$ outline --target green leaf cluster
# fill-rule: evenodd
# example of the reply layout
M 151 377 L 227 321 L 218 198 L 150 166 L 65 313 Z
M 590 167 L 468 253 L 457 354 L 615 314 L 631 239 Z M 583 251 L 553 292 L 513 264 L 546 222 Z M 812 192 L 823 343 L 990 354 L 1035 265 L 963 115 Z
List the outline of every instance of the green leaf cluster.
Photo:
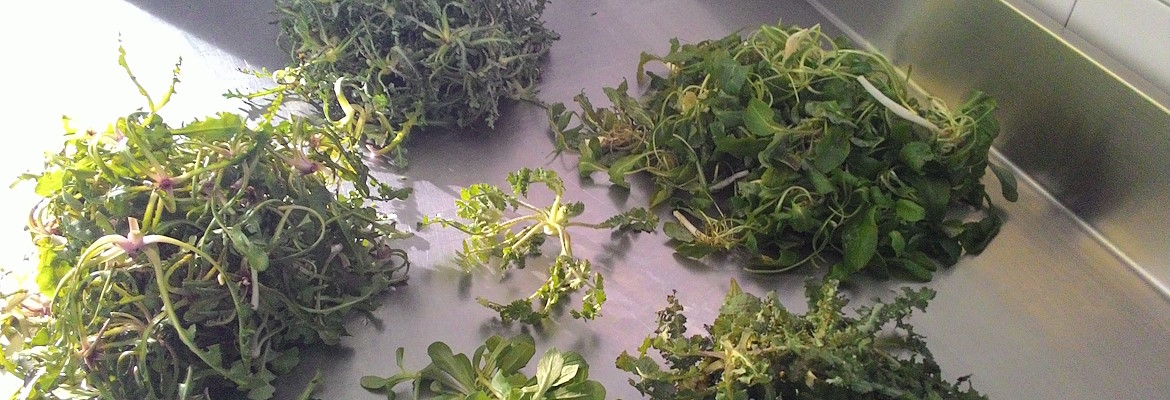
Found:
M 578 152 L 581 176 L 604 171 L 614 185 L 627 186 L 626 176 L 648 174 L 656 187 L 649 205 L 670 204 L 678 221 L 664 225 L 681 255 L 696 258 L 732 249 L 748 253 L 752 272 L 775 273 L 810 264 L 830 265 L 830 277 L 844 280 L 862 271 L 883 277 L 895 275 L 928 281 L 937 267 L 954 265 L 964 253 L 979 254 L 996 235 L 1003 221 L 980 180 L 989 166 L 1001 182 L 1005 199 L 1016 200 L 1016 182 L 1010 172 L 988 163 L 988 150 L 999 131 L 993 99 L 979 93 L 952 110 L 936 99 L 911 97 L 906 78 L 881 55 L 853 49 L 841 40 L 829 40 L 818 27 L 805 28 L 767 25 L 743 37 L 737 34 L 686 45 L 673 40 L 667 55 L 642 54 L 638 79 L 649 78 L 646 94 L 640 99 L 629 96 L 627 83 L 603 90 L 612 106 L 597 107 L 583 94 L 574 98 L 581 111 L 571 111 L 559 103 L 548 108 L 550 124 L 561 149 Z M 646 70 L 648 63 L 663 63 L 667 72 L 661 75 Z
M 912 290 L 906 287 L 893 301 L 856 309 L 857 317 L 846 316 L 843 310 L 848 302 L 839 294 L 837 281 L 830 280 L 820 284 L 807 284 L 808 312 L 797 315 L 785 309 L 772 292 L 763 298 L 742 291 L 734 280 L 716 318 L 703 335 L 686 336 L 686 319 L 681 306 L 673 295 L 668 297 L 668 306 L 658 313 L 658 329 L 647 338 L 636 356 L 625 352 L 617 359 L 617 367 L 636 376 L 630 381 L 640 392 L 656 399 L 984 399 L 976 390 L 960 387 L 970 377 L 962 377 L 955 384 L 945 380 L 924 341 L 906 321 L 914 309 L 923 310 L 935 293 L 928 289 Z M 649 348 L 658 351 L 665 365 L 646 355 Z
M 282 37 L 295 64 L 278 73 L 278 83 L 324 107 L 326 114 L 333 118 L 352 117 L 357 107 L 360 119 L 375 126 L 366 135 L 378 145 L 392 147 L 402 140 L 403 133 L 392 126 L 419 124 L 426 126 L 492 126 L 499 115 L 500 98 L 534 100 L 535 86 L 541 74 L 541 60 L 558 36 L 544 26 L 540 19 L 546 0 L 409 0 L 388 2 L 379 0 L 277 0 L 276 7 Z
M 461 353 L 456 355 L 446 343 L 435 342 L 427 348 L 431 363 L 418 372 L 407 372 L 402 366 L 403 351 L 400 347 L 397 353 L 397 363 L 402 372 L 389 377 L 365 376 L 359 381 L 364 388 L 374 391 L 385 391 L 390 399 L 397 397 L 392 388 L 403 382 L 413 381 L 413 398 L 418 399 L 425 387 L 437 395 L 435 399 L 466 400 L 559 400 L 563 399 L 600 400 L 605 398 L 605 389 L 600 383 L 588 379 L 588 365 L 579 354 L 572 352 L 561 352 L 553 348 L 548 349 L 538 362 L 536 374 L 528 378 L 522 371 L 535 355 L 534 341 L 529 335 L 519 335 L 509 339 L 494 335 L 478 347 L 471 358 Z
M 606 299 L 602 275 L 592 272 L 590 260 L 574 258 L 569 227 L 652 232 L 658 225 L 658 216 L 638 207 L 614 216 L 599 224 L 584 223 L 571 220 L 584 212 L 584 203 L 563 200 L 564 184 L 554 170 L 525 168 L 509 174 L 507 179 L 512 189 L 511 193 L 489 184 L 476 184 L 461 190 L 460 199 L 456 201 L 458 219 L 427 217 L 421 222 L 421 226 L 436 224 L 457 229 L 468 235 L 459 254 L 461 264 L 468 270 L 498 260 L 501 271 L 513 267 L 523 268 L 528 257 L 540 254 L 542 245 L 550 235 L 559 242 L 560 252 L 550 267 L 547 281 L 532 296 L 505 304 L 479 299 L 481 304 L 498 312 L 503 320 L 535 324 L 546 318 L 567 294 L 586 288 L 581 310 L 571 310 L 573 318 L 593 319 L 598 316 Z M 528 203 L 529 189 L 533 183 L 543 184 L 555 197 L 547 208 Z M 542 303 L 538 310 L 533 308 L 535 299 Z
M 28 175 L 44 199 L 31 215 L 29 229 L 41 255 L 37 278 L 41 294 L 22 292 L 6 295 L 0 330 L 6 340 L 3 368 L 24 380 L 19 398 L 192 399 L 225 398 L 268 399 L 274 395 L 273 379 L 298 365 L 302 345 L 337 344 L 346 331 L 343 318 L 350 310 L 371 310 L 377 306 L 376 295 L 405 280 L 409 264 L 405 253 L 390 242 L 405 235 L 365 202 L 375 188 L 384 200 L 407 195 L 371 180 L 366 166 L 330 124 L 316 124 L 304 117 L 275 122 L 271 113 L 253 126 L 235 114 L 223 113 L 177 127 L 166 124 L 158 113 L 174 91 L 174 84 L 157 103 L 139 86 L 150 108 L 118 119 L 103 131 L 67 129 L 62 151 L 47 155 L 44 172 Z M 133 81 L 123 55 L 120 61 Z

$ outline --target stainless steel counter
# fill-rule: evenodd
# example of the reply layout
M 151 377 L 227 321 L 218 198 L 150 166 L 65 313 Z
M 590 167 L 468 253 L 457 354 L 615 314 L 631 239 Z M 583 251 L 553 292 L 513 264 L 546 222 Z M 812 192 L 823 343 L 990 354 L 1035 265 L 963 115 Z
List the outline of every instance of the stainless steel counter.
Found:
M 1009 218 L 1000 235 L 981 256 L 966 258 L 928 284 L 940 293 L 927 311 L 913 318 L 949 378 L 972 374 L 975 387 L 995 399 L 1170 399 L 1170 304 L 1036 188 L 1024 185 L 1019 202 L 1003 204 Z M 633 351 L 652 330 L 654 314 L 675 289 L 696 331 L 714 318 L 730 278 L 756 294 L 775 289 L 787 306 L 803 311 L 802 281 L 817 271 L 765 277 L 746 274 L 729 260 L 688 261 L 674 257 L 662 233 L 614 237 L 602 232 L 575 233 L 576 255 L 590 257 L 605 276 L 609 300 L 600 319 L 586 323 L 564 316 L 536 329 L 501 325 L 491 311 L 477 305 L 475 297 L 505 300 L 528 294 L 541 283 L 542 261 L 502 276 L 487 270 L 465 275 L 452 261 L 462 236 L 451 230 L 428 228 L 404 243 L 413 263 L 409 284 L 389 293 L 371 320 L 356 316 L 342 347 L 311 350 L 299 372 L 282 380 L 282 398 L 292 396 L 316 368 L 324 371 L 326 380 L 318 395 L 325 399 L 379 399 L 356 384 L 361 375 L 395 373 L 394 349 L 405 347 L 407 368 L 422 368 L 427 344 L 440 339 L 467 353 L 492 334 L 532 333 L 540 351 L 549 346 L 581 352 L 592 366 L 592 377 L 605 383 L 611 398 L 641 398 L 612 363 L 623 350 Z M 3 76 L 17 78 L 5 101 L 5 116 L 17 122 L 9 137 L 23 137 L 16 146 L 4 146 L 4 177 L 39 165 L 39 154 L 59 138 L 59 114 L 81 115 L 80 123 L 101 124 L 141 104 L 116 64 L 117 31 L 122 33 L 132 65 L 149 90 L 162 91 L 175 58 L 184 57 L 184 73 L 175 102 L 163 113 L 173 122 L 240 106 L 219 97 L 227 89 L 264 85 L 233 70 L 245 66 L 279 68 L 286 56 L 276 48 L 268 1 L 210 1 L 199 4 L 141 0 L 130 4 L 115 2 L 22 5 L 0 18 L 6 53 L 21 55 L 3 63 Z M 547 25 L 562 34 L 549 57 L 540 96 L 548 102 L 566 102 L 582 91 L 600 100 L 602 87 L 633 79 L 640 51 L 665 52 L 671 36 L 694 42 L 767 23 L 824 24 L 826 31 L 839 32 L 803 1 L 574 1 L 552 2 L 546 14 Z M 414 187 L 415 193 L 409 200 L 383 205 L 408 225 L 434 213 L 453 214 L 459 188 L 478 182 L 503 183 L 508 170 L 542 165 L 558 170 L 567 179 L 567 198 L 586 202 L 585 220 L 601 220 L 619 210 L 646 204 L 649 186 L 635 179 L 632 191 L 611 188 L 605 179 L 577 180 L 573 155 L 554 159 L 543 110 L 527 105 L 510 106 L 494 131 L 430 132 L 409 142 L 411 168 L 404 172 L 379 167 L 381 177 Z M 0 224 L 7 244 L 25 238 L 17 228 L 31 199 L 29 185 L 5 192 Z M 906 283 L 861 280 L 847 291 L 860 304 L 875 296 L 889 298 L 892 290 Z M 10 250 L 0 260 L 5 265 L 20 264 L 27 247 Z

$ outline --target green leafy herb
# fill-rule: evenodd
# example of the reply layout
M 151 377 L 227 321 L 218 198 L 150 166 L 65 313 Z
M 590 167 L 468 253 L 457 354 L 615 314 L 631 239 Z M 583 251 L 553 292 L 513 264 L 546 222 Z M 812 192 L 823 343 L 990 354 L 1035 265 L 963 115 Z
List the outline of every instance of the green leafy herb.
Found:
M 167 125 L 158 113 L 173 94 L 179 67 L 172 85 L 157 103 L 133 78 L 122 51 L 121 63 L 150 107 L 118 119 L 102 132 L 67 129 L 63 150 L 47 158 L 44 172 L 25 177 L 36 181 L 36 192 L 45 197 L 30 218 L 30 232 L 41 254 L 37 280 L 42 294 L 20 292 L 7 296 L 0 329 L 7 340 L 3 364 L 7 371 L 25 380 L 20 395 L 32 398 L 200 399 L 217 398 L 268 399 L 274 394 L 273 379 L 298 365 L 301 345 L 336 344 L 345 332 L 343 316 L 350 310 L 370 310 L 379 305 L 375 295 L 406 279 L 407 255 L 389 242 L 405 235 L 364 202 L 375 185 L 385 200 L 407 195 L 370 180 L 366 166 L 344 146 L 344 139 L 329 125 L 317 125 L 302 117 L 276 123 L 271 112 L 253 128 L 237 115 L 224 113 L 178 127 Z
M 763 299 L 742 291 L 734 281 L 713 324 L 706 326 L 706 335 L 685 336 L 687 319 L 675 296 L 668 296 L 668 307 L 658 313 L 658 327 L 652 336 L 647 337 L 637 356 L 624 352 L 617 360 L 618 368 L 636 375 L 631 382 L 640 392 L 655 399 L 985 399 L 968 385 L 965 390 L 959 386 L 970 377 L 961 377 L 955 384 L 945 380 L 924 341 L 906 321 L 914 309 L 923 310 L 935 292 L 925 288 L 916 291 L 906 288 L 894 301 L 856 309 L 858 317 L 846 317 L 842 311 L 848 302 L 838 292 L 838 282 L 830 280 L 822 284 L 809 283 L 807 287 L 808 311 L 804 315 L 792 314 L 781 305 L 773 292 Z M 648 349 L 657 350 L 665 362 L 663 366 L 646 354 Z
M 455 355 L 447 344 L 435 341 L 427 350 L 432 362 L 419 372 L 407 372 L 402 365 L 403 349 L 398 349 L 397 362 L 402 372 L 389 377 L 367 376 L 361 378 L 360 386 L 373 391 L 386 391 L 390 399 L 396 398 L 392 388 L 403 382 L 413 381 L 413 398 L 418 399 L 425 384 L 429 382 L 429 390 L 437 394 L 438 399 L 463 399 L 486 400 L 591 399 L 600 400 L 605 398 L 605 388 L 599 383 L 588 379 L 588 365 L 578 353 L 561 352 L 551 347 L 538 362 L 536 374 L 529 378 L 520 370 L 527 366 L 535 353 L 534 339 L 527 335 L 519 335 L 509 339 L 493 336 L 477 349 L 471 358 L 461 353 Z
M 649 205 L 672 203 L 677 221 L 663 225 L 681 255 L 697 258 L 716 252 L 735 249 L 751 255 L 750 272 L 775 273 L 810 264 L 831 265 L 830 277 L 841 280 L 863 271 L 882 277 L 894 274 L 928 281 L 937 265 L 953 266 L 964 252 L 978 255 L 996 234 L 1003 221 L 980 180 L 988 169 L 988 149 L 1000 130 L 993 116 L 995 101 L 978 92 L 953 111 L 932 97 L 922 101 L 908 96 L 907 79 L 880 55 L 849 48 L 844 42 L 828 40 L 818 28 L 764 26 L 746 37 L 734 36 L 684 45 L 674 40 L 667 55 L 642 54 L 638 78 L 649 77 L 647 95 L 640 100 L 627 95 L 627 83 L 604 89 L 612 107 L 597 108 L 582 94 L 575 98 L 581 111 L 572 113 L 559 103 L 547 109 L 560 148 L 578 151 L 581 175 L 605 171 L 614 185 L 625 186 L 626 176 L 638 173 L 651 175 L 656 188 Z M 1015 180 L 1010 171 L 992 166 L 1008 201 L 1016 200 Z M 664 76 L 644 70 L 652 62 L 662 62 L 669 72 Z
M 540 19 L 546 0 L 409 0 L 389 2 L 377 0 L 277 0 L 276 5 L 282 35 L 296 64 L 274 75 L 281 87 L 261 94 L 288 89 L 323 106 L 327 116 L 349 120 L 365 129 L 366 122 L 372 125 L 362 137 L 382 147 L 381 154 L 396 149 L 412 125 L 436 126 L 493 124 L 499 115 L 500 98 L 534 99 L 534 89 L 541 72 L 541 60 L 558 35 L 544 27 Z
M 576 318 L 592 319 L 599 315 L 605 296 L 602 276 L 592 272 L 590 262 L 573 256 L 569 227 L 622 230 L 653 231 L 657 225 L 657 216 L 643 209 L 636 208 L 613 217 L 599 224 L 584 223 L 570 220 L 584 212 L 584 204 L 577 202 L 567 202 L 562 197 L 565 186 L 555 172 L 550 170 L 525 168 L 509 174 L 508 181 L 513 190 L 511 194 L 489 184 L 477 184 L 461 190 L 461 199 L 456 202 L 458 217 L 466 222 L 438 217 L 425 219 L 420 225 L 438 224 L 455 228 L 470 236 L 464 240 L 459 262 L 467 269 L 487 264 L 493 259 L 499 259 L 501 271 L 512 266 L 523 268 L 528 256 L 538 254 L 547 236 L 559 239 L 560 252 L 549 269 L 549 277 L 545 284 L 529 297 L 505 305 L 480 298 L 480 303 L 499 312 L 504 321 L 518 320 L 530 324 L 539 323 L 561 300 L 564 295 L 586 287 L 582 310 L 572 310 L 571 314 Z M 534 183 L 542 184 L 555 195 L 551 205 L 542 208 L 527 202 L 529 187 Z M 543 304 L 540 310 L 534 312 L 532 301 L 539 298 Z M 506 215 L 521 211 L 521 215 L 512 217 Z

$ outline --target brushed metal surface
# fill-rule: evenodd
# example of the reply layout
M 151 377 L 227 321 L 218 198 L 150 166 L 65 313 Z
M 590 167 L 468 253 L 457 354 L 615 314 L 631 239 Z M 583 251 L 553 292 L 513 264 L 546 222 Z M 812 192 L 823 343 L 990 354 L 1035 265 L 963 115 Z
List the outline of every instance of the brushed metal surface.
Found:
M 953 103 L 972 90 L 983 90 L 998 99 L 1003 133 L 994 147 L 1073 213 L 1109 245 L 1115 247 L 1136 272 L 1148 280 L 1166 296 L 1170 296 L 1170 192 L 1170 112 L 1166 96 L 1150 90 L 1140 94 L 1133 85 L 1149 88 L 1143 81 L 1069 33 L 1043 29 L 1007 2 L 996 0 L 962 1 L 933 1 L 877 0 L 861 4 L 844 0 L 810 0 L 901 66 L 912 65 L 912 79 L 926 90 Z
M 1027 0 L 1027 2 L 1032 4 L 1040 10 L 1045 15 L 1062 25 L 1066 24 L 1070 17 L 1078 0 Z
M 1170 304 L 1081 226 L 1076 219 L 1034 187 L 1022 185 L 1019 202 L 1003 204 L 1009 220 L 998 237 L 979 257 L 967 257 L 928 284 L 940 293 L 927 311 L 913 318 L 950 379 L 970 373 L 977 388 L 995 399 L 1164 399 L 1170 395 Z M 606 276 L 609 299 L 602 318 L 586 323 L 563 316 L 539 328 L 504 327 L 474 298 L 507 299 L 527 294 L 542 282 L 540 271 L 549 260 L 535 260 L 528 268 L 502 276 L 485 271 L 465 275 L 451 261 L 462 237 L 451 231 L 429 227 L 404 243 L 414 264 L 409 283 L 385 295 L 385 304 L 368 318 L 356 317 L 340 347 L 310 350 L 297 374 L 281 379 L 280 398 L 291 398 L 317 368 L 327 377 L 317 396 L 324 399 L 377 399 L 356 385 L 360 375 L 395 373 L 394 349 L 405 347 L 407 368 L 422 368 L 428 343 L 443 339 L 458 351 L 470 352 L 489 335 L 527 331 L 537 338 L 538 352 L 550 346 L 582 352 L 592 367 L 591 376 L 606 384 L 611 398 L 641 398 L 612 363 L 621 350 L 634 351 L 653 327 L 654 313 L 665 304 L 665 296 L 676 289 L 695 330 L 713 319 L 730 278 L 756 294 L 775 289 L 790 308 L 803 311 L 802 281 L 818 271 L 763 277 L 743 273 L 731 260 L 687 261 L 674 257 L 662 234 L 611 237 L 607 232 L 575 233 L 576 254 L 591 258 Z M 59 124 L 52 113 L 89 114 L 110 119 L 139 103 L 115 64 L 115 32 L 122 32 L 138 75 L 150 89 L 163 85 L 176 56 L 184 56 L 185 78 L 166 116 L 173 122 L 236 107 L 218 96 L 228 89 L 263 85 L 233 72 L 243 65 L 278 67 L 284 55 L 270 45 L 276 29 L 266 24 L 269 1 L 207 1 L 200 7 L 170 2 L 142 0 L 134 6 L 108 1 L 74 10 L 53 5 L 24 5 L 23 12 L 57 11 L 76 28 L 106 37 L 64 35 L 50 48 L 28 48 L 37 62 L 5 65 L 5 72 L 36 78 L 29 100 L 6 106 L 13 115 L 36 114 L 38 121 L 17 121 L 16 131 L 56 136 Z M 581 0 L 552 2 L 544 19 L 563 36 L 553 47 L 541 91 L 543 100 L 567 102 L 581 90 L 599 99 L 602 87 L 633 79 L 640 51 L 665 52 L 671 36 L 692 42 L 779 20 L 802 25 L 821 23 L 832 33 L 829 20 L 801 1 L 743 0 L 734 2 Z M 424 215 L 452 213 L 459 188 L 482 181 L 503 185 L 506 172 L 525 166 L 544 166 L 558 170 L 566 179 L 566 197 L 586 202 L 585 220 L 600 220 L 619 210 L 646 204 L 650 185 L 635 179 L 632 191 L 611 188 L 602 176 L 595 181 L 575 179 L 574 156 L 554 158 L 543 111 L 527 104 L 509 107 L 495 131 L 429 131 L 410 142 L 410 169 L 402 173 L 376 165 L 382 178 L 415 188 L 409 200 L 382 205 L 410 226 Z M 847 291 L 861 305 L 874 296 L 887 297 L 906 282 L 861 280 Z M 55 79 L 43 66 L 75 65 L 87 65 L 65 79 Z M 1003 115 L 1027 114 L 1033 105 L 1006 100 Z M 43 142 L 15 145 L 16 152 L 40 152 Z M 1019 137 L 1019 123 L 1006 126 L 1005 138 Z M 988 82 L 955 75 L 959 86 Z M 89 18 L 103 8 L 117 12 L 105 18 Z M 226 25 L 252 27 L 223 35 Z M 51 103 L 63 93 L 71 97 L 62 104 Z M 999 193 L 991 178 L 989 192 Z M 19 229 L 5 224 L 5 233 Z
M 1106 0 L 1079 0 L 1067 23 L 1068 29 L 1134 70 L 1164 93 L 1170 93 L 1170 5 L 1158 0 L 1133 0 L 1121 2 Z

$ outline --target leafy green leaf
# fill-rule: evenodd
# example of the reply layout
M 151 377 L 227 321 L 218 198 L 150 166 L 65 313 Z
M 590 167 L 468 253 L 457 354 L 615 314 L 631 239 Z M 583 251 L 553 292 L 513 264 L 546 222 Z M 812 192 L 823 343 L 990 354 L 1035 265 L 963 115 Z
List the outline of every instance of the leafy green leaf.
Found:
M 901 255 L 905 249 L 906 245 L 906 241 L 902 233 L 898 231 L 892 231 L 888 234 L 891 242 L 890 245 L 896 256 Z
M 842 260 L 830 273 L 842 280 L 866 267 L 878 276 L 900 270 L 902 262 L 925 263 L 884 251 L 879 255 L 869 234 L 862 243 L 846 241 L 860 234 L 859 213 L 874 209 L 873 225 L 883 232 L 899 230 L 901 253 L 923 252 L 940 265 L 953 265 L 969 246 L 974 250 L 995 232 L 974 225 L 960 238 L 965 221 L 947 222 L 948 215 L 972 215 L 994 208 L 981 181 L 987 167 L 989 149 L 1000 128 L 994 118 L 995 101 L 978 92 L 953 110 L 934 97 L 912 98 L 906 80 L 887 59 L 852 48 L 846 41 L 833 39 L 816 28 L 764 24 L 752 32 L 686 44 L 674 39 L 665 55 L 642 54 L 639 77 L 646 62 L 661 61 L 669 72 L 665 75 L 650 74 L 641 100 L 629 97 L 626 84 L 603 89 L 614 106 L 597 108 L 582 94 L 574 99 L 582 107 L 576 125 L 557 116 L 555 131 L 569 131 L 591 145 L 582 151 L 581 173 L 587 174 L 605 166 L 614 182 L 624 182 L 631 173 L 642 173 L 653 182 L 650 206 L 669 203 L 694 215 L 720 215 L 701 222 L 705 233 L 684 232 L 672 223 L 663 226 L 680 256 L 699 257 L 716 252 L 743 251 L 752 262 L 748 271 L 774 273 L 825 260 Z M 1014 186 L 1006 175 L 1002 179 L 1005 199 L 1015 200 Z M 888 111 L 894 103 L 901 114 L 922 117 L 927 123 L 911 122 Z M 730 182 L 722 179 L 744 171 L 749 175 Z M 735 189 L 712 194 L 711 187 L 724 188 L 726 182 Z M 863 78 L 873 90 L 859 83 Z
M 230 113 L 220 113 L 216 118 L 208 118 L 201 121 L 196 121 L 179 128 L 173 130 L 171 134 L 197 138 L 201 140 L 212 141 L 221 141 L 228 140 L 245 129 L 244 121 L 238 115 Z
M 916 203 L 906 199 L 900 199 L 895 202 L 895 211 L 898 217 L 903 221 L 910 223 L 921 221 L 926 217 L 926 213 L 925 209 Z
M 773 121 L 774 116 L 774 112 L 768 104 L 756 98 L 751 98 L 748 103 L 743 115 L 744 123 L 749 132 L 757 136 L 764 137 L 771 137 L 779 130 Z
M 614 184 L 623 187 L 630 187 L 625 177 L 630 174 L 644 162 L 644 157 L 639 154 L 634 154 L 619 159 L 609 166 L 608 171 L 609 180 Z
M 34 190 L 37 195 L 43 197 L 49 197 L 53 196 L 62 189 L 64 177 L 66 172 L 65 170 L 55 170 L 41 175 L 36 178 L 36 185 Z
M 850 140 L 851 136 L 849 132 L 843 129 L 829 129 L 826 133 L 824 138 L 817 142 L 816 152 L 816 156 L 813 161 L 813 167 L 825 174 L 835 169 L 845 161 L 849 154 L 852 146 Z
M 657 229 L 658 219 L 657 215 L 644 208 L 634 208 L 611 217 L 600 224 L 602 227 L 623 230 L 629 230 L 645 232 L 653 232 Z
M 118 61 L 147 104 L 111 122 L 105 130 L 80 133 L 67 127 L 60 151 L 47 154 L 44 171 L 24 179 L 38 179 L 37 194 L 46 197 L 32 216 L 30 231 L 40 253 L 36 282 L 52 298 L 53 313 L 37 315 L 27 335 L 8 336 L 2 367 L 11 375 L 24 377 L 37 396 L 132 399 L 197 397 L 210 393 L 231 398 L 269 399 L 274 396 L 276 375 L 292 371 L 300 360 L 299 347 L 334 342 L 345 333 L 346 315 L 351 310 L 373 310 L 381 300 L 376 296 L 405 279 L 407 255 L 391 243 L 404 235 L 365 201 L 374 182 L 362 157 L 323 120 L 293 115 L 276 122 L 277 104 L 252 121 L 226 112 L 175 128 L 158 113 L 168 103 L 178 82 L 178 64 L 170 88 L 153 98 L 132 74 L 123 48 Z M 289 273 L 311 265 L 311 273 Z M 93 337 L 106 337 L 98 347 Z
M 614 216 L 599 224 L 580 223 L 573 220 L 584 213 L 584 203 L 563 200 L 564 184 L 553 170 L 525 168 L 509 174 L 508 181 L 514 190 L 509 194 L 492 185 L 477 184 L 461 190 L 461 199 L 456 202 L 458 216 L 467 221 L 462 221 L 438 217 L 425 217 L 421 225 L 437 224 L 458 229 L 468 235 L 459 254 L 460 263 L 469 269 L 496 260 L 502 262 L 501 269 L 524 266 L 528 257 L 537 254 L 546 237 L 556 237 L 560 244 L 560 252 L 549 269 L 547 280 L 532 296 L 507 303 L 501 303 L 479 298 L 481 305 L 497 311 L 505 322 L 517 321 L 528 324 L 538 323 L 543 319 L 570 294 L 584 288 L 585 292 L 581 311 L 572 310 L 570 314 L 577 318 L 593 319 L 600 314 L 600 309 L 606 298 L 600 276 L 592 271 L 589 261 L 572 257 L 571 236 L 566 233 L 575 227 L 653 232 L 657 227 L 658 216 L 644 208 L 635 208 Z M 554 196 L 551 205 L 542 208 L 527 202 L 530 185 L 535 182 L 544 183 Z M 523 215 L 505 218 L 505 214 L 517 212 Z
M 550 347 L 538 362 L 536 374 L 530 379 L 521 372 L 532 358 L 535 350 L 531 336 L 522 334 L 507 339 L 497 336 L 491 337 L 474 352 L 476 362 L 464 365 L 461 360 L 468 359 L 464 353 L 452 355 L 449 346 L 440 342 L 434 342 L 428 347 L 437 351 L 429 353 L 432 362 L 417 373 L 405 372 L 386 378 L 371 376 L 363 377 L 360 384 L 368 390 L 385 390 L 391 395 L 393 387 L 399 383 L 413 380 L 417 398 L 424 383 L 430 382 L 429 388 L 441 398 L 460 399 L 501 399 L 524 400 L 557 399 L 604 399 L 605 389 L 599 382 L 588 380 L 588 365 L 580 355 L 572 352 L 562 352 Z M 453 362 L 458 365 L 459 374 L 482 378 L 469 381 L 466 386 L 461 379 L 449 379 L 450 375 L 440 374 L 436 371 L 449 371 Z
M 989 163 L 988 165 L 1000 183 L 1002 196 L 1009 201 L 1014 202 L 1018 200 L 1017 182 L 1014 174 L 1006 168 L 998 165 Z
M 385 378 L 374 376 L 363 376 L 360 380 L 360 385 L 364 388 L 370 390 L 379 390 L 387 387 L 389 380 Z
M 672 221 L 668 221 L 663 224 L 663 232 L 671 239 L 686 243 L 694 242 L 696 237 L 692 234 L 680 224 Z
M 428 355 L 431 359 L 434 367 L 444 375 L 432 375 L 437 377 L 460 393 L 469 394 L 473 392 L 473 388 L 476 386 L 475 373 L 472 364 L 465 354 L 461 354 L 455 355 L 449 346 L 441 342 L 435 342 L 430 345 L 427 350 Z M 451 379 L 442 379 L 447 377 Z
M 56 246 L 48 239 L 42 239 L 38 245 L 39 262 L 37 266 L 36 281 L 39 290 L 51 298 L 57 295 L 57 288 L 60 282 L 69 272 L 74 267 L 65 259 L 59 258 L 58 254 L 64 250 L 63 248 Z
M 899 154 L 900 158 L 914 171 L 921 171 L 925 163 L 934 159 L 934 154 L 928 144 L 921 142 L 910 142 L 903 146 Z
M 929 289 L 913 290 L 906 288 L 892 301 L 859 308 L 847 314 L 844 310 L 848 302 L 839 294 L 837 281 L 808 282 L 805 295 L 809 305 L 807 313 L 797 314 L 788 311 L 773 292 L 762 298 L 742 291 L 734 281 L 717 316 L 700 335 L 686 335 L 685 329 L 677 329 L 678 322 L 687 320 L 683 308 L 672 295 L 667 298 L 668 306 L 657 314 L 658 327 L 645 340 L 637 356 L 625 351 L 615 360 L 617 368 L 632 375 L 630 382 L 639 392 L 654 400 L 749 399 L 766 393 L 793 394 L 794 398 L 825 399 L 869 398 L 986 399 L 972 388 L 961 386 L 965 378 L 953 383 L 946 380 L 921 336 L 915 333 L 908 320 L 914 310 L 923 310 L 935 293 Z M 645 352 L 654 349 L 666 363 L 661 365 Z
M 876 252 L 878 240 L 878 228 L 875 221 L 875 209 L 871 208 L 847 222 L 842 231 L 842 240 L 844 247 L 844 255 L 843 262 L 845 267 L 852 271 L 858 271 L 865 267 Z
M 249 268 L 255 269 L 256 271 L 263 272 L 269 267 L 269 258 L 267 252 L 253 244 L 246 234 L 240 229 L 233 227 L 229 227 L 224 229 L 233 247 L 244 256 L 248 263 Z

